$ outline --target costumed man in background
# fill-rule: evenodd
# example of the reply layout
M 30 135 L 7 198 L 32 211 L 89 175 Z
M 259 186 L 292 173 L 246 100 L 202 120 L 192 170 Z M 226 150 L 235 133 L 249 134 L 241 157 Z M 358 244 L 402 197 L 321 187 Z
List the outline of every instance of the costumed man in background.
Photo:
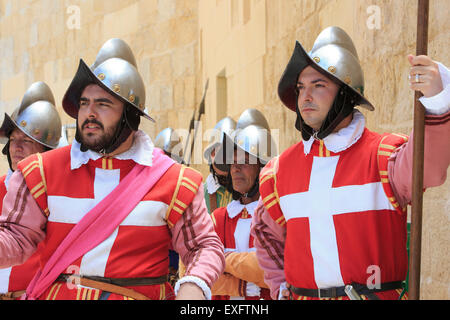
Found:
M 206 205 L 210 214 L 217 208 L 224 207 L 231 201 L 232 197 L 231 193 L 226 188 L 228 181 L 228 172 L 226 167 L 225 170 L 221 170 L 216 166 L 214 162 L 216 151 L 220 148 L 224 134 L 226 133 L 231 134 L 235 129 L 236 123 L 231 117 L 225 117 L 218 122 L 213 129 L 212 135 L 213 141 L 204 151 L 204 157 L 208 162 L 210 170 L 210 174 L 208 175 L 204 184 L 204 192 Z
M 204 150 L 204 156 L 210 166 L 210 175 L 207 177 L 205 185 L 205 201 L 207 205 L 209 214 L 211 213 L 217 208 L 224 207 L 232 201 L 232 193 L 226 189 L 230 185 L 229 176 L 229 163 L 224 163 L 222 159 L 216 159 L 216 153 L 222 148 L 222 142 L 224 138 L 224 134 L 232 135 L 235 130 L 243 129 L 249 125 L 252 124 L 258 125 L 269 130 L 269 125 L 264 115 L 258 110 L 254 108 L 248 108 L 241 113 L 237 122 L 235 122 L 231 117 L 225 117 L 217 123 L 213 130 L 213 142 Z
M 11 177 L 0 220 L 0 268 L 24 262 L 35 250 L 42 240 L 41 267 L 30 283 L 23 298 L 36 299 L 173 299 L 175 291 L 178 299 L 211 299 L 210 286 L 222 272 L 224 265 L 223 246 L 217 236 L 203 200 L 203 191 L 200 187 L 202 179 L 198 172 L 176 163 L 157 148 L 146 134 L 138 129 L 142 117 L 153 120 L 144 110 L 145 100 L 144 83 L 137 69 L 133 53 L 127 44 L 119 39 L 111 39 L 102 46 L 93 65 L 89 67 L 81 60 L 76 74 L 63 99 L 63 107 L 66 113 L 77 120 L 76 138 L 72 145 L 29 157 L 20 163 Z M 186 276 L 179 280 L 173 290 L 167 280 L 169 261 L 168 254 L 170 245 L 179 253 L 187 268 Z
M 411 200 L 412 153 L 413 143 L 411 137 L 395 134 L 379 134 L 366 129 L 364 115 L 353 107 L 358 106 L 374 111 L 373 105 L 364 97 L 363 74 L 353 42 L 340 27 L 328 27 L 320 33 L 309 53 L 297 42 L 292 56 L 279 82 L 278 93 L 283 104 L 297 114 L 296 128 L 301 132 L 302 140 L 269 162 L 260 174 L 260 191 L 262 200 L 255 211 L 252 228 L 258 260 L 265 274 L 265 281 L 270 286 L 272 299 L 316 299 L 321 298 L 344 299 L 352 298 L 373 299 L 398 299 L 402 293 L 402 283 L 407 275 L 408 261 L 406 246 L 406 206 Z M 421 100 L 426 109 L 425 134 L 424 189 L 444 183 L 450 159 L 448 143 L 450 136 L 450 74 L 447 68 L 425 56 L 407 56 L 411 65 L 410 74 L 411 88 L 424 94 Z M 345 289 L 350 284 L 357 293 L 347 297 Z
M 55 100 L 50 88 L 43 82 L 34 82 L 27 90 L 22 99 L 21 105 L 13 112 L 11 116 L 5 113 L 3 122 L 0 128 L 0 138 L 7 138 L 7 143 L 1 152 L 7 156 L 9 166 L 8 173 L 0 178 L 0 210 L 7 191 L 10 177 L 17 168 L 19 162 L 29 156 L 36 153 L 42 153 L 57 147 L 61 136 L 61 121 L 58 113 L 55 107 Z M 39 250 L 37 250 L 25 263 L 8 268 L 0 269 L 0 299 L 15 299 L 20 297 L 25 291 L 29 283 L 39 267 Z
M 218 153 L 218 159 L 223 159 L 230 167 L 229 171 L 231 179 L 228 186 L 234 200 L 225 207 L 216 209 L 211 216 L 214 222 L 215 229 L 224 244 L 226 260 L 225 271 L 214 284 L 212 290 L 215 300 L 242 299 L 249 300 L 270 299 L 268 287 L 264 282 L 262 269 L 260 268 L 256 259 L 253 237 L 250 235 L 251 219 L 259 200 L 259 174 L 261 169 L 272 157 L 275 153 L 276 147 L 272 139 L 267 122 L 263 116 L 264 121 L 260 121 L 261 126 L 254 122 L 244 128 L 237 129 L 232 136 L 225 134 L 222 146 Z
M 205 200 L 210 214 L 217 208 L 224 207 L 232 200 L 232 194 L 227 189 L 230 183 L 229 178 L 229 162 L 228 164 L 219 159 L 216 160 L 216 154 L 221 148 L 224 137 L 224 134 L 232 135 L 235 130 L 243 129 L 249 125 L 252 124 L 258 125 L 269 130 L 269 125 L 264 115 L 258 110 L 254 108 L 248 108 L 241 113 L 237 122 L 235 122 L 231 117 L 226 117 L 220 120 L 214 127 L 212 136 L 214 141 L 204 150 L 204 156 L 210 166 L 210 173 L 207 178 L 204 188 L 205 188 Z

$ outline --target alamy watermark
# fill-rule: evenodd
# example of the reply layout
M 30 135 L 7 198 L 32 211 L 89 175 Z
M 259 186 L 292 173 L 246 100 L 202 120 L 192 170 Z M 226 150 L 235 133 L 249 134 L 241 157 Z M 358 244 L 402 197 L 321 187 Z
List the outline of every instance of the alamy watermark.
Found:
M 66 25 L 69 30 L 78 29 L 82 28 L 81 27 L 81 10 L 79 6 L 73 5 L 67 6 L 66 13 L 69 15 L 66 21 Z
M 381 29 L 381 8 L 377 5 L 371 5 L 367 7 L 366 12 L 369 16 L 366 21 L 366 25 L 369 30 L 377 29 L 377 30 Z
M 68 289 L 76 289 L 79 285 L 80 287 L 80 267 L 76 265 L 71 265 L 67 268 L 67 272 L 71 274 L 72 275 L 68 277 L 66 281 L 66 286 L 67 284 Z
M 366 285 L 368 289 L 381 289 L 381 271 L 379 266 L 377 265 L 370 265 L 366 270 L 366 274 L 371 274 L 368 278 L 366 282 Z

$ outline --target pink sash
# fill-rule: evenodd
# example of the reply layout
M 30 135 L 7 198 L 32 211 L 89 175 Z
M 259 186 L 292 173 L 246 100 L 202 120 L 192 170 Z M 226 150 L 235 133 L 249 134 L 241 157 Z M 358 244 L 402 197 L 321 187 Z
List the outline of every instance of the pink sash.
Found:
M 153 155 L 153 162 L 151 167 L 136 164 L 135 166 L 126 176 L 113 191 L 109 194 L 83 217 L 72 229 L 51 256 L 43 268 L 39 270 L 30 283 L 22 299 L 26 299 L 35 300 L 42 294 L 71 263 L 109 237 L 112 233 L 136 206 L 140 201 L 153 187 L 162 176 L 175 162 L 168 157 L 162 156 L 163 152 L 159 148 L 154 148 Z

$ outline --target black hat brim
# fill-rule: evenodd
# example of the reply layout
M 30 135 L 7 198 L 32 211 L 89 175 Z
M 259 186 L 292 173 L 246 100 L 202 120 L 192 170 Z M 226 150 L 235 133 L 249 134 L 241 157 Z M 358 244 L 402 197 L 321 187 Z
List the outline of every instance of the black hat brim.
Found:
M 359 92 L 326 70 L 322 69 L 308 54 L 301 44 L 297 41 L 292 55 L 280 79 L 278 86 L 278 94 L 283 104 L 294 112 L 296 111 L 296 99 L 297 101 L 296 86 L 299 74 L 308 66 L 311 66 L 341 86 L 345 86 L 355 93 L 357 98 L 356 105 L 360 105 L 373 112 L 374 108 L 373 105 Z

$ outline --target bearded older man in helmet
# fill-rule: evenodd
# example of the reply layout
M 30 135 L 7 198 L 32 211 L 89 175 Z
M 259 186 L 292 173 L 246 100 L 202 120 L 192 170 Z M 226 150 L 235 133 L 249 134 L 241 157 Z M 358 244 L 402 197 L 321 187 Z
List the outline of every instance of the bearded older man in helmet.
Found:
M 290 147 L 266 166 L 260 176 L 261 203 L 255 211 L 253 232 L 259 263 L 264 270 L 266 283 L 270 286 L 272 298 L 314 299 L 325 298 L 399 299 L 408 268 L 406 244 L 406 206 L 411 200 L 412 141 L 408 136 L 393 134 L 377 134 L 366 129 L 364 116 L 353 107 L 358 106 L 374 111 L 373 105 L 364 97 L 363 74 L 353 42 L 341 28 L 329 27 L 321 32 L 309 53 L 297 42 L 292 56 L 279 82 L 278 91 L 282 103 L 297 114 L 296 128 L 301 132 L 302 141 Z M 425 56 L 409 56 L 411 88 L 424 94 L 422 101 L 426 109 L 425 126 L 425 162 L 424 189 L 444 183 L 450 159 L 448 143 L 450 136 L 450 74 L 448 69 Z
M 7 157 L 9 165 L 8 173 L 0 178 L 0 207 L 1 209 L 9 184 L 9 180 L 11 176 L 16 169 L 19 162 L 29 156 L 36 153 L 41 153 L 58 147 L 61 135 L 61 121 L 58 113 L 55 107 L 54 97 L 48 85 L 43 82 L 35 82 L 29 87 L 24 95 L 20 106 L 13 112 L 11 116 L 5 113 L 3 124 L 0 128 L 0 137 L 8 139 L 2 151 Z M 39 266 L 39 249 L 23 264 L 3 269 L 0 269 L 0 299 L 12 299 L 17 298 L 23 293 Z
M 176 163 L 153 145 L 149 137 L 138 129 L 141 117 L 152 119 L 145 111 L 145 93 L 143 81 L 137 70 L 133 53 L 127 44 L 119 39 L 111 39 L 102 46 L 93 65 L 89 67 L 81 60 L 78 70 L 63 99 L 63 110 L 77 120 L 76 139 L 71 146 L 32 156 L 19 163 L 18 168 L 11 178 L 0 221 L 0 267 L 20 263 L 33 253 L 42 239 L 41 266 L 28 287 L 24 299 L 174 299 L 174 291 L 167 280 L 169 260 L 168 254 L 170 245 L 178 252 L 187 266 L 187 275 L 179 280 L 175 288 L 179 298 L 200 299 L 210 298 L 210 286 L 222 271 L 224 262 L 223 247 L 215 232 L 203 201 L 200 173 Z

